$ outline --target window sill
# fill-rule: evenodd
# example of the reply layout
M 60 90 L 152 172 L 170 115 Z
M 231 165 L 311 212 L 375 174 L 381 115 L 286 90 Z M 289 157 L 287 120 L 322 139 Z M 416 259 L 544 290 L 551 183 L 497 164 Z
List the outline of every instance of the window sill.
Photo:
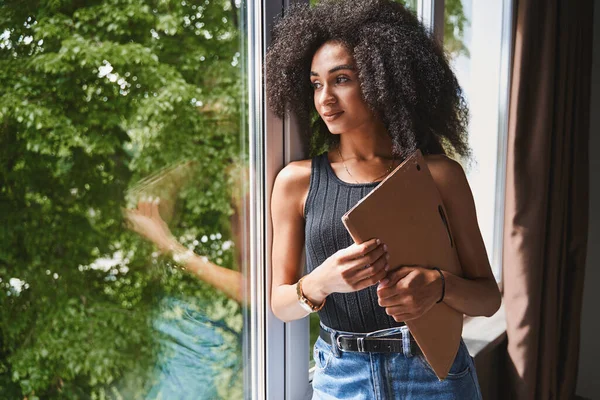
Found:
M 470 355 L 474 358 L 489 353 L 506 339 L 506 322 L 504 305 L 502 304 L 499 310 L 492 317 L 466 317 L 463 326 L 463 339 L 469 351 Z

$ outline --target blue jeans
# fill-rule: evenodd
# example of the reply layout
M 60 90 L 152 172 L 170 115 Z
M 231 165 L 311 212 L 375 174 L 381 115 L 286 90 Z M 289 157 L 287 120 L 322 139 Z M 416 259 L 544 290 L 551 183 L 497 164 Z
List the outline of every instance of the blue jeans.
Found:
M 481 400 L 481 394 L 473 360 L 462 340 L 456 357 L 448 375 L 444 381 L 440 382 L 422 354 L 410 354 L 410 333 L 406 326 L 374 332 L 366 335 L 382 337 L 402 333 L 405 353 L 377 353 L 341 352 L 334 346 L 329 345 L 319 337 L 314 346 L 315 371 L 313 378 L 313 400 L 344 400 L 348 399 L 369 400 L 416 399 L 420 400 L 439 399 Z M 334 331 L 322 325 L 334 338 L 337 334 L 349 332 Z

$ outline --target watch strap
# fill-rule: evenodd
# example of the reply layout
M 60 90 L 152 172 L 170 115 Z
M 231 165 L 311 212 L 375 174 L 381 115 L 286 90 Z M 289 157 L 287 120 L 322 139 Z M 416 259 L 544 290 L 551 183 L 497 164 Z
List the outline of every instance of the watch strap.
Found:
M 325 298 L 319 306 L 315 306 L 309 299 L 305 297 L 302 289 L 302 285 L 303 281 L 306 276 L 305 274 L 296 284 L 296 289 L 298 300 L 300 304 L 306 311 L 311 313 L 316 312 L 322 309 L 325 304 L 326 300 Z

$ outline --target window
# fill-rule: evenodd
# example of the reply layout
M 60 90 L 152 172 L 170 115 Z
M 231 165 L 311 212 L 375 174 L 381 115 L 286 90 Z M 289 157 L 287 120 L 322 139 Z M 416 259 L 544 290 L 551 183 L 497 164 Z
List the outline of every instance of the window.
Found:
M 119 398 L 130 399 L 164 397 L 217 398 L 297 399 L 310 395 L 310 350 L 318 332 L 318 316 L 285 324 L 271 315 L 268 289 L 270 280 L 269 249 L 271 238 L 268 202 L 276 173 L 290 160 L 305 158 L 292 121 L 279 121 L 267 112 L 263 90 L 262 62 L 274 17 L 290 5 L 291 0 L 179 0 L 175 2 L 129 2 L 98 0 L 92 4 L 4 2 L 0 9 L 5 22 L 0 33 L 0 227 L 0 386 L 8 398 Z M 493 150 L 472 142 L 483 178 L 470 174 L 488 250 L 498 266 L 499 200 L 502 194 L 508 66 L 506 0 L 479 5 L 480 0 L 458 1 L 404 0 L 441 39 L 442 11 L 446 8 L 446 27 L 460 26 L 455 7 L 461 5 L 466 23 L 457 35 L 469 53 L 456 53 L 453 63 L 473 108 L 473 135 L 491 131 L 480 143 L 494 142 Z M 476 35 L 491 34 L 500 58 L 488 59 Z M 497 76 L 485 76 L 489 91 L 481 91 L 477 70 L 493 70 L 485 62 L 500 64 Z M 477 183 L 491 179 L 498 183 L 491 208 L 485 204 L 486 187 Z M 457 36 L 455 28 L 444 36 L 448 45 Z
M 250 345 L 248 324 L 254 317 L 252 305 L 244 301 L 249 272 L 250 221 L 249 196 L 256 194 L 247 177 L 256 178 L 254 161 L 250 156 L 247 115 L 245 11 L 241 2 L 228 0 L 159 2 L 128 2 L 105 0 L 92 2 L 2 3 L 3 27 L 0 33 L 0 182 L 0 223 L 0 298 L 1 310 L 0 385 L 4 398 L 57 399 L 91 398 L 140 399 L 151 398 L 236 399 L 251 395 Z
M 508 103 L 508 82 L 510 34 L 510 0 L 485 1 L 481 0 L 445 0 L 444 15 L 444 47 L 451 60 L 451 64 L 465 93 L 470 110 L 469 137 L 475 161 L 472 166 L 466 166 L 467 176 L 474 195 L 480 228 L 496 279 L 501 280 L 501 267 L 504 197 L 504 175 L 506 159 L 506 150 Z

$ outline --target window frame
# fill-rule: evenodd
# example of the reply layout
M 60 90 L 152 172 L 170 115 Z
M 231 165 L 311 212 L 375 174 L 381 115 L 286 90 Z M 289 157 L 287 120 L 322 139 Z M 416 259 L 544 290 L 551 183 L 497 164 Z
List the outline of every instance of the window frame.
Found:
M 496 202 L 494 221 L 494 238 L 493 242 L 492 267 L 497 268 L 499 276 L 498 282 L 502 293 L 503 291 L 503 259 L 504 227 L 506 184 L 506 176 L 508 148 L 509 112 L 512 75 L 513 51 L 513 0 L 502 0 L 502 22 L 500 68 L 498 112 L 498 156 L 496 170 L 496 190 L 495 194 Z
M 503 289 L 502 274 L 504 231 L 504 219 L 506 176 L 508 129 L 508 119 L 510 99 L 510 91 L 512 56 L 512 30 L 513 0 L 500 0 L 501 17 L 500 28 L 500 48 L 498 72 L 498 83 L 496 87 L 497 99 L 497 128 L 495 132 L 497 145 L 497 155 L 494 180 L 494 207 L 492 219 L 492 237 L 490 243 L 491 248 L 487 249 L 489 260 L 501 290 Z M 443 41 L 443 24 L 439 30 Z M 476 187 L 471 184 L 471 188 L 475 192 Z
M 269 204 L 276 175 L 287 163 L 304 157 L 298 129 L 294 121 L 289 118 L 282 120 L 278 118 L 269 110 L 264 90 L 267 78 L 263 72 L 265 54 L 271 39 L 271 30 L 275 18 L 294 3 L 308 3 L 308 0 L 252 0 L 250 4 L 252 10 L 249 14 L 249 59 L 253 65 L 248 74 L 251 101 L 250 112 L 254 119 L 251 124 L 251 157 L 255 164 L 255 179 L 251 179 L 256 194 L 262 197 L 255 197 L 253 231 L 259 234 L 251 248 L 255 250 L 254 263 L 251 269 L 253 317 L 252 326 L 252 361 L 253 365 L 252 388 L 252 398 L 275 400 L 286 399 L 302 399 L 307 392 L 308 376 L 308 360 L 306 356 L 309 340 L 307 318 L 283 324 L 273 313 L 270 308 L 272 224 Z M 302 379 L 303 371 L 306 379 Z

